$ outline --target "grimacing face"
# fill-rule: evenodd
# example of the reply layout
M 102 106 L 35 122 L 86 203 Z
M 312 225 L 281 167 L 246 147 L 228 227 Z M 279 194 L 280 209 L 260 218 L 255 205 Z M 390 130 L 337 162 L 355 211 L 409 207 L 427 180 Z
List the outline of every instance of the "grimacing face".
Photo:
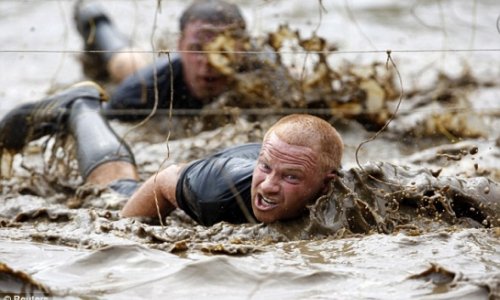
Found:
M 310 202 L 315 199 L 328 188 L 328 183 L 333 175 L 327 174 L 321 170 L 318 153 L 308 147 L 291 145 L 281 140 L 273 132 L 263 144 L 253 175 L 251 191 L 252 199 L 252 209 L 257 219 L 262 222 L 267 223 L 293 218 L 299 216 Z
M 228 79 L 209 64 L 207 55 L 203 53 L 182 52 L 185 51 L 202 51 L 205 44 L 211 42 L 224 27 L 210 24 L 198 20 L 187 24 L 178 43 L 178 48 L 181 52 L 181 56 L 184 72 L 184 78 L 192 94 L 199 99 L 208 101 L 224 92 L 228 89 Z

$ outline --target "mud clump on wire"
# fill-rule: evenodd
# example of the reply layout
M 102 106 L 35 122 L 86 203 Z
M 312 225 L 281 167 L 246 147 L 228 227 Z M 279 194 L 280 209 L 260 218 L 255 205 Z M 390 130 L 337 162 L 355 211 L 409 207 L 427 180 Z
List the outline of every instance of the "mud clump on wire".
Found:
M 315 35 L 308 39 L 301 38 L 300 33 L 282 24 L 275 32 L 269 33 L 266 38 L 262 38 L 255 41 L 246 40 L 242 43 L 237 43 L 234 36 L 226 33 L 218 36 L 214 41 L 206 46 L 204 50 L 208 52 L 209 62 L 222 73 L 231 78 L 233 84 L 232 89 L 206 108 L 208 110 L 229 111 L 228 107 L 235 108 L 232 114 L 245 115 L 244 109 L 267 109 L 263 114 L 278 114 L 282 111 L 303 109 L 311 113 L 326 117 L 349 118 L 358 120 L 366 127 L 374 130 L 381 127 L 391 116 L 387 102 L 396 100 L 399 94 L 394 84 L 394 73 L 390 70 L 384 70 L 383 64 L 375 63 L 368 66 L 358 66 L 348 63 L 335 70 L 329 65 L 328 56 L 338 48 L 327 43 L 325 39 Z M 299 68 L 299 62 L 286 60 L 289 55 L 302 56 L 307 55 L 307 62 L 313 63 Z M 244 51 L 237 50 L 237 46 L 243 45 Z
M 472 106 L 467 96 L 468 89 L 482 85 L 487 86 L 492 83 L 480 83 L 472 75 L 471 70 L 465 67 L 462 74 L 452 77 L 441 72 L 434 85 L 426 89 L 410 88 L 403 95 L 402 86 L 398 88 L 396 66 L 389 67 L 384 61 L 367 64 L 353 63 L 346 60 L 334 66 L 328 58 L 338 50 L 337 46 L 329 43 L 323 38 L 314 34 L 309 38 L 302 38 L 300 32 L 282 24 L 275 32 L 268 33 L 266 37 L 252 39 L 227 32 L 220 35 L 211 43 L 205 46 L 209 61 L 219 71 L 231 79 L 231 89 L 205 108 L 203 113 L 208 116 L 202 120 L 207 129 L 233 122 L 236 118 L 244 117 L 250 120 L 260 120 L 264 116 L 284 114 L 296 111 L 303 111 L 330 119 L 349 119 L 357 121 L 367 130 L 376 131 L 380 129 L 392 118 L 398 120 L 388 130 L 418 138 L 426 136 L 444 136 L 447 140 L 455 141 L 465 137 L 484 137 L 487 131 L 485 123 L 479 114 L 470 113 Z M 401 112 L 402 118 L 396 118 L 394 108 L 402 98 L 406 104 L 406 112 Z

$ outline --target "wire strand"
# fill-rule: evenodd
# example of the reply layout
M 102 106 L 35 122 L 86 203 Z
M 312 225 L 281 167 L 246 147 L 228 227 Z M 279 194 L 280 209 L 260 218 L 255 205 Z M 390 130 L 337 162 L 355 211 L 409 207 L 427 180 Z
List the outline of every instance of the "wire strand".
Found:
M 202 54 L 208 54 L 213 53 L 226 54 L 230 53 L 239 54 L 268 54 L 272 53 L 279 54 L 366 54 L 387 53 L 388 50 L 392 53 L 433 53 L 456 52 L 500 52 L 500 48 L 486 48 L 464 49 L 456 48 L 458 49 L 398 49 L 376 50 L 357 50 L 307 51 L 271 51 L 267 50 L 263 51 L 195 51 L 191 50 L 185 51 L 167 49 L 147 50 L 118 50 L 114 51 L 94 50 L 61 50 L 39 49 L 0 49 L 0 53 L 23 53 L 60 54 L 64 53 L 68 54 L 82 54 L 119 53 L 135 53 L 158 54 L 163 54 L 167 52 L 181 54 L 181 53 Z

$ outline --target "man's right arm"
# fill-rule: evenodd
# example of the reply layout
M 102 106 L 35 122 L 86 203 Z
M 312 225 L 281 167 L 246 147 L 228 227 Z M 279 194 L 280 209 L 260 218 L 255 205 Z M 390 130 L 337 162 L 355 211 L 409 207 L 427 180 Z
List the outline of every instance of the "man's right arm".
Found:
M 143 183 L 139 189 L 133 194 L 124 207 L 121 212 L 121 217 L 156 217 L 160 214 L 163 219 L 166 216 L 173 210 L 178 207 L 176 199 L 176 189 L 180 174 L 185 164 L 174 164 L 164 169 L 151 177 Z

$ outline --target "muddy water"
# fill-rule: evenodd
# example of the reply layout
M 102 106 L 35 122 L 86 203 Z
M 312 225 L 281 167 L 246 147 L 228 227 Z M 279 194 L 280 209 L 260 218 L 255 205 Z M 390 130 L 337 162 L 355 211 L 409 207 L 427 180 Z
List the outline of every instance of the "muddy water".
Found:
M 178 211 L 168 218 L 164 228 L 152 220 L 121 220 L 116 213 L 126 199 L 88 186 L 74 191 L 80 179 L 65 180 L 41 175 L 44 166 L 40 157 L 40 143 L 34 143 L 25 158 L 14 157 L 14 178 L 2 181 L 0 217 L 0 262 L 4 263 L 0 291 L 32 290 L 35 295 L 48 294 L 63 298 L 143 298 L 171 296 L 175 298 L 326 299 L 485 299 L 498 297 L 500 285 L 499 227 L 486 228 L 477 220 L 468 217 L 452 220 L 434 214 L 420 217 L 405 210 L 411 220 L 405 223 L 401 217 L 396 227 L 385 234 L 375 226 L 362 233 L 339 227 L 334 231 L 317 230 L 308 219 L 270 226 L 218 224 L 210 228 L 199 227 Z M 428 50 L 500 49 L 500 33 L 496 30 L 500 5 L 494 0 L 478 1 L 354 1 L 336 2 L 330 1 L 312 2 L 306 6 L 300 1 L 240 1 L 252 33 L 257 36 L 276 29 L 278 24 L 288 23 L 306 37 L 317 28 L 319 34 L 338 46 L 339 52 L 329 57 L 334 67 L 347 61 L 358 65 L 373 61 L 386 63 L 388 48 L 400 72 L 405 91 L 419 91 L 416 97 L 407 97 L 400 107 L 401 113 L 385 133 L 359 150 L 360 162 L 382 161 L 413 167 L 423 167 L 458 180 L 477 176 L 500 182 L 499 126 L 500 70 L 498 51 L 428 51 Z M 71 22 L 72 1 L 7 1 L 0 1 L 0 67 L 0 116 L 21 101 L 37 99 L 54 90 L 85 78 L 78 59 L 81 43 Z M 132 142 L 143 178 L 153 174 L 161 164 L 200 157 L 221 147 L 259 139 L 272 116 L 258 126 L 242 119 L 223 128 L 170 142 L 167 150 L 162 133 L 151 133 L 151 128 L 138 128 L 125 138 Z M 109 1 L 104 4 L 119 26 L 144 49 L 150 49 L 151 41 L 174 48 L 177 31 L 176 19 L 185 3 L 181 1 L 162 2 L 158 28 L 154 29 L 155 1 Z M 334 122 L 346 141 L 345 171 L 356 166 L 355 151 L 360 142 L 373 135 L 356 122 L 342 119 Z M 450 90 L 462 101 L 452 107 L 427 105 L 426 99 L 446 95 Z M 448 129 L 442 130 L 449 120 L 428 117 L 436 111 L 438 116 L 457 110 L 463 115 L 452 115 Z M 462 73 L 466 67 L 474 80 L 464 85 Z M 124 134 L 131 128 L 114 122 L 115 129 Z M 291 55 L 284 60 L 299 62 L 305 59 L 299 55 Z M 438 80 L 444 70 L 448 80 Z M 429 136 L 425 128 L 438 133 Z M 491 202 L 499 200 L 488 193 Z M 471 200 L 485 199 L 478 195 Z

